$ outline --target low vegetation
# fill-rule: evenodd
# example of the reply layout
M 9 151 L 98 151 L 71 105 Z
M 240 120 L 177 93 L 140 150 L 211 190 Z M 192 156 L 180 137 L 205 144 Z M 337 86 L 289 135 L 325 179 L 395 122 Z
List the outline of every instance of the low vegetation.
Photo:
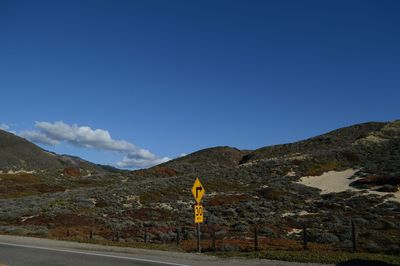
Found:
M 400 203 L 392 194 L 398 192 L 398 179 L 400 175 L 400 122 L 388 123 L 367 123 L 337 130 L 300 142 L 263 148 L 253 151 L 243 151 L 228 147 L 209 148 L 171 161 L 150 169 L 135 171 L 125 171 L 93 164 L 75 157 L 55 155 L 8 134 L 0 134 L 0 181 L 0 233 L 35 236 L 124 246 L 174 249 L 178 230 L 182 241 L 178 250 L 190 252 L 196 249 L 195 228 L 193 224 L 193 199 L 190 190 L 195 178 L 199 177 L 207 192 L 202 202 L 205 209 L 205 223 L 201 226 L 204 251 L 213 254 L 212 239 L 214 235 L 218 254 L 311 262 L 312 261 L 335 263 L 353 259 L 382 260 L 391 263 L 398 263 L 392 255 L 400 255 Z M 298 183 L 302 176 L 318 176 L 327 171 L 339 171 L 352 168 L 358 171 L 350 177 L 354 190 L 321 194 L 321 190 Z M 357 253 L 348 253 L 352 248 L 351 221 L 355 224 L 357 239 Z M 304 225 L 307 229 L 309 252 L 302 252 L 302 235 Z M 255 227 L 258 231 L 260 253 L 253 253 L 254 245 L 253 240 Z M 27 163 L 28 154 L 36 154 L 43 162 L 35 159 Z M 143 243 L 145 234 L 151 243 Z M 16 160 L 19 151 L 22 160 Z
M 364 253 L 355 253 L 331 251 L 295 251 L 271 250 L 273 251 L 261 252 L 250 252 L 246 253 L 242 252 L 233 252 L 213 253 L 216 255 L 222 257 L 234 257 L 253 258 L 275 260 L 289 261 L 293 262 L 316 263 L 336 264 L 339 265 L 352 262 L 355 264 L 357 261 L 357 265 L 370 265 L 382 263 L 388 263 L 388 265 L 400 265 L 400 257 L 391 255 Z

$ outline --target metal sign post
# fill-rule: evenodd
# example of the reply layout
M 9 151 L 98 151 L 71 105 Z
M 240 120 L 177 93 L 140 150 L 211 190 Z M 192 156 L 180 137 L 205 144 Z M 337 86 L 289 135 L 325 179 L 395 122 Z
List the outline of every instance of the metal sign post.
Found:
M 201 245 L 200 241 L 201 237 L 200 236 L 201 232 L 200 229 L 200 225 L 203 221 L 203 207 L 204 206 L 200 205 L 201 200 L 205 193 L 205 190 L 200 181 L 197 177 L 192 188 L 192 193 L 196 202 L 194 206 L 194 221 L 197 225 L 197 249 L 198 253 L 201 253 Z
M 201 253 L 200 237 L 200 223 L 197 223 L 197 252 L 200 253 Z

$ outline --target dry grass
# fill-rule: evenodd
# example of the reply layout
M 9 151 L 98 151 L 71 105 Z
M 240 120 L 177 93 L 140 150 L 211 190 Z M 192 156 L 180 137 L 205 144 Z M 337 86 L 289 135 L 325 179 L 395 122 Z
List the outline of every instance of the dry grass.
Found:
M 336 170 L 340 170 L 341 168 L 341 163 L 335 160 L 331 160 L 331 161 L 322 162 L 318 163 L 315 163 L 311 166 L 309 166 L 305 174 L 305 176 L 318 176 L 324 173 L 325 172 Z
M 355 253 L 335 251 L 293 251 L 271 250 L 272 251 L 254 252 L 250 252 L 246 253 L 242 252 L 209 253 L 221 257 L 242 257 L 250 259 L 258 258 L 259 259 L 265 259 L 287 261 L 294 262 L 313 263 L 336 264 L 351 261 L 357 262 L 356 265 L 361 265 L 365 264 L 370 265 L 378 265 L 383 262 L 392 265 L 400 265 L 400 257 L 391 255 L 367 253 Z
M 65 190 L 62 186 L 49 185 L 43 182 L 40 177 L 30 174 L 21 173 L 23 174 L 0 174 L 0 198 L 17 198 L 40 194 L 44 193 L 64 191 Z

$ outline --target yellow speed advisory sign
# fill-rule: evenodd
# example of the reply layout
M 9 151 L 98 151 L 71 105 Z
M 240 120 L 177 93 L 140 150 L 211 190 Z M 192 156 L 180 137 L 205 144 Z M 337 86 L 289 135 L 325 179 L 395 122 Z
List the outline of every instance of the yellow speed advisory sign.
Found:
M 194 205 L 194 217 L 195 215 L 194 219 L 195 223 L 202 223 L 203 221 L 203 206 L 198 204 Z

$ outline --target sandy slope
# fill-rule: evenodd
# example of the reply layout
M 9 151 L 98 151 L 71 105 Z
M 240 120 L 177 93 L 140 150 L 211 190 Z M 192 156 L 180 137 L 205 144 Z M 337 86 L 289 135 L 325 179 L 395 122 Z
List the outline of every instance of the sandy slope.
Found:
M 334 193 L 342 192 L 347 190 L 358 191 L 362 192 L 363 191 L 349 186 L 351 182 L 355 181 L 357 179 L 350 179 L 359 169 L 348 169 L 343 171 L 330 171 L 325 173 L 320 176 L 305 176 L 300 178 L 299 183 L 308 186 L 320 189 L 321 190 L 321 194 Z M 380 192 L 369 190 L 368 193 L 371 194 L 377 194 L 375 195 L 385 196 L 392 193 L 395 197 L 390 199 L 400 202 L 400 191 L 393 193 Z

